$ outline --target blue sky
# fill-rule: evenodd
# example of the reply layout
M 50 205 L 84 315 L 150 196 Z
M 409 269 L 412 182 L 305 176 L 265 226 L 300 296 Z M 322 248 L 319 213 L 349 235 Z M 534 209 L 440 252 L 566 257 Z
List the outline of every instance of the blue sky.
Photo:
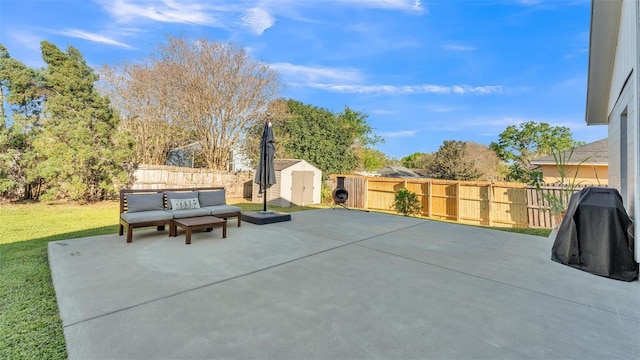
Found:
M 461 140 L 489 144 L 508 126 L 527 121 L 536 121 L 570 127 L 576 140 L 590 142 L 606 137 L 607 127 L 587 127 L 584 120 L 588 58 L 590 1 L 584 0 L 193 0 L 0 0 L 0 40 L 13 57 L 30 66 L 42 67 L 39 42 L 46 39 L 64 50 L 69 45 L 78 48 L 92 67 L 140 61 L 169 35 L 233 42 L 245 48 L 256 59 L 267 63 L 279 71 L 284 88 L 281 96 L 338 112 L 347 107 L 367 114 L 369 124 L 386 142 L 376 147 L 390 157 L 400 158 L 416 152 L 434 152 L 445 140 Z

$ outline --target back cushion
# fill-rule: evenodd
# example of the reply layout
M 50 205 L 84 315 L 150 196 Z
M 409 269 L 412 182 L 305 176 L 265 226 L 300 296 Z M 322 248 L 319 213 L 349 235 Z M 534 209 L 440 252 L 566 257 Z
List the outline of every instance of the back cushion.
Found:
M 189 199 L 198 198 L 198 191 L 177 192 L 169 191 L 165 194 L 167 194 L 167 207 L 170 211 L 172 208 L 172 199 Z
M 126 194 L 127 206 L 127 212 L 131 213 L 134 212 L 147 211 L 160 210 L 164 210 L 163 195 L 161 192 L 156 194 Z
M 207 206 L 226 205 L 226 200 L 225 189 L 210 191 L 199 191 L 199 198 L 200 206 Z

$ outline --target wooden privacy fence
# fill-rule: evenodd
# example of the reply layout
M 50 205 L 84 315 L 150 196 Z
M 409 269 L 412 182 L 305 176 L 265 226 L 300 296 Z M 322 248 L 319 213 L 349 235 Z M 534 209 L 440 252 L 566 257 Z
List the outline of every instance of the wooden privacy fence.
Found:
M 225 186 L 227 198 L 236 198 L 251 197 L 251 188 L 253 180 L 253 173 L 248 172 L 232 173 L 221 171 L 214 171 L 207 169 L 177 167 L 158 165 L 146 165 L 142 164 L 135 167 L 133 175 L 135 180 L 132 186 L 133 189 L 183 188 L 218 186 Z
M 551 214 L 548 210 L 551 205 L 549 201 L 549 196 L 552 196 L 558 199 L 562 199 L 563 203 L 567 206 L 573 193 L 578 192 L 586 187 L 585 186 L 577 187 L 572 191 L 564 189 L 559 185 L 551 184 L 543 184 L 539 189 L 533 186 L 529 186 L 526 188 L 527 196 L 529 223 L 529 227 L 539 227 L 548 228 L 552 227 L 552 223 Z
M 392 206 L 397 191 L 406 188 L 417 195 L 421 205 L 421 215 L 430 218 L 447 220 L 479 225 L 507 227 L 529 227 L 552 228 L 552 219 L 549 209 L 550 205 L 548 199 L 544 194 L 551 194 L 558 198 L 563 197 L 567 205 L 573 192 L 565 190 L 556 185 L 542 185 L 539 190 L 535 187 L 520 183 L 504 183 L 453 181 L 429 179 L 368 177 L 353 175 L 339 175 L 345 177 L 345 187 L 349 194 L 345 206 L 353 208 L 389 211 L 395 212 Z M 336 175 L 329 178 L 329 185 L 332 190 L 337 184 Z M 579 187 L 574 191 L 578 191 L 585 187 Z
M 528 227 L 528 213 L 526 184 L 452 181 L 429 179 L 367 177 L 350 175 L 345 175 L 345 187 L 349 194 L 346 204 L 347 207 L 376 210 L 393 211 L 392 205 L 397 191 L 405 187 L 418 196 L 421 206 L 421 215 L 430 218 L 457 221 L 465 223 L 480 225 L 510 227 Z M 336 175 L 330 178 L 332 188 L 336 187 Z

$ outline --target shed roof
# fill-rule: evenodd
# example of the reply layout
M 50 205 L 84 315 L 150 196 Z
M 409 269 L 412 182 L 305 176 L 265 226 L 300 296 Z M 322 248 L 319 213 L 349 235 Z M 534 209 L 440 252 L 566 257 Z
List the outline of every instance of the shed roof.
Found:
M 561 157 L 566 160 L 565 165 L 577 165 L 581 164 L 590 165 L 608 165 L 608 142 L 606 138 L 574 148 L 573 153 L 571 153 L 571 150 L 567 150 L 562 153 Z M 538 166 L 543 165 L 556 164 L 553 154 L 548 156 L 542 157 L 531 161 L 532 164 Z
M 304 161 L 305 160 L 295 159 L 274 159 L 274 167 L 275 171 L 280 171 L 287 168 Z

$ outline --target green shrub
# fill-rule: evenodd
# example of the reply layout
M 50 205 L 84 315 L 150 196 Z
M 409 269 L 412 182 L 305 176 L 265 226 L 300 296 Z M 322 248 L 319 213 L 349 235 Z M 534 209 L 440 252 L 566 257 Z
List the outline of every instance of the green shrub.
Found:
M 412 192 L 407 189 L 401 189 L 395 194 L 395 198 L 392 206 L 397 212 L 402 214 L 405 216 L 411 215 L 414 216 L 421 212 L 421 206 L 418 198 L 416 194 Z

